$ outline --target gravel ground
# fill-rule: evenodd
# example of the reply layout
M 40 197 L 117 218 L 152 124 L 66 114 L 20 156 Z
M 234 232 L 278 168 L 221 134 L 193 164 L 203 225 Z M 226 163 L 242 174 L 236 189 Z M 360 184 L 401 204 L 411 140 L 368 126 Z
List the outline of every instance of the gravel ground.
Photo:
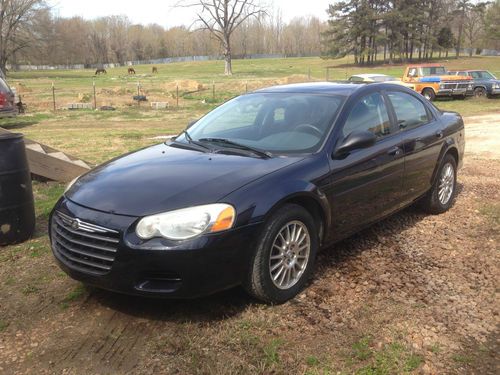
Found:
M 206 298 L 189 301 L 163 301 L 134 298 L 83 287 L 62 274 L 54 264 L 49 251 L 34 259 L 12 247 L 1 250 L 9 255 L 0 267 L 0 374 L 69 374 L 196 374 L 222 373 L 299 374 L 347 373 L 376 374 L 417 373 L 426 374 L 499 374 L 498 345 L 499 309 L 498 299 L 500 219 L 500 114 L 466 119 L 467 155 L 464 168 L 459 173 L 459 194 L 453 208 L 447 213 L 436 216 L 426 216 L 413 206 L 319 254 L 317 272 L 309 287 L 297 298 L 281 306 L 266 306 L 255 303 L 238 288 Z

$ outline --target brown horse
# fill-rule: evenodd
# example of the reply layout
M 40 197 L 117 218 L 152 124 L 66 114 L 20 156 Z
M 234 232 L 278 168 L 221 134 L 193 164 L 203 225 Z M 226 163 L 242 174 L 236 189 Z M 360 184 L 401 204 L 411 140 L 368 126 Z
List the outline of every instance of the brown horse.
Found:
M 106 70 L 102 68 L 98 68 L 95 73 L 95 75 L 106 74 L 107 74 L 107 71 Z
M 135 76 L 136 72 L 131 66 L 129 69 L 128 67 L 128 72 L 129 76 L 130 74 L 134 74 Z
M 155 66 L 153 66 L 152 69 L 152 74 L 158 74 L 158 68 Z

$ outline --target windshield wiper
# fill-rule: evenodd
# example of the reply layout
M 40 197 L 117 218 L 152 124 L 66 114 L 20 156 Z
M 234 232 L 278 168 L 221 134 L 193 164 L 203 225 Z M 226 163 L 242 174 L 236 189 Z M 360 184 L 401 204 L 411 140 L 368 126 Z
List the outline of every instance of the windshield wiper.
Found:
M 185 135 L 186 141 L 187 139 L 188 144 L 192 144 L 200 147 L 206 150 L 213 151 L 211 148 L 200 142 L 193 140 L 193 139 L 187 130 L 183 130 L 178 136 L 172 140 L 178 144 L 181 144 L 181 142 L 178 142 L 177 139 L 180 135 Z
M 249 146 L 232 141 L 228 139 L 222 138 L 202 138 L 198 140 L 200 141 L 198 142 L 207 142 L 224 144 L 228 146 L 233 146 L 234 148 L 238 148 L 243 150 L 247 150 L 255 154 L 265 158 L 270 158 L 273 156 L 270 152 L 262 150 Z

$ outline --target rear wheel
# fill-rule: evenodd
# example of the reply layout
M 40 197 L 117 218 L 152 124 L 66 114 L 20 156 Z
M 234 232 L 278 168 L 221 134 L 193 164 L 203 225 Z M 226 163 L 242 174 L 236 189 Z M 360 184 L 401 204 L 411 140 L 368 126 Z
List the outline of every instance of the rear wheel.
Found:
M 485 97 L 487 93 L 485 89 L 482 87 L 476 87 L 474 90 L 474 95 L 476 98 L 480 98 Z
M 267 222 L 260 238 L 256 252 L 252 261 L 247 279 L 244 284 L 245 289 L 256 298 L 267 303 L 282 303 L 294 297 L 303 289 L 312 273 L 318 246 L 318 238 L 316 226 L 313 218 L 307 210 L 300 206 L 293 204 L 287 204 L 274 213 Z
M 430 88 L 427 88 L 422 91 L 422 94 L 427 100 L 432 101 L 434 100 L 436 96 L 434 90 Z
M 453 204 L 456 192 L 456 170 L 457 168 L 455 158 L 448 154 L 444 158 L 438 171 L 436 180 L 431 189 L 421 201 L 421 205 L 426 212 L 433 214 L 439 214 L 448 210 Z

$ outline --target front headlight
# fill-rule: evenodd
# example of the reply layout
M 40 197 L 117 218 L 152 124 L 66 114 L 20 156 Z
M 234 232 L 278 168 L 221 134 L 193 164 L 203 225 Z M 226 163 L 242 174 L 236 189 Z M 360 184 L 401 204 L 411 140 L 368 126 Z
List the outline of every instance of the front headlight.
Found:
M 473 89 L 473 85 L 472 84 L 468 84 L 468 90 L 472 90 Z
M 138 237 L 144 240 L 150 239 L 156 237 L 162 237 L 173 240 L 183 240 L 192 238 L 200 235 L 204 233 L 212 233 L 230 229 L 233 225 L 235 218 L 235 209 L 230 205 L 221 203 L 199 206 L 177 210 L 145 217 L 138 222 L 136 229 L 136 233 Z
M 70 190 L 70 189 L 76 182 L 79 178 L 81 176 L 77 176 L 79 177 L 74 178 L 66 187 L 64 191 L 64 194 L 66 194 L 66 192 Z
M 444 84 L 440 84 L 439 87 L 440 89 L 444 89 L 445 85 Z
M 493 88 L 496 89 L 500 89 L 500 83 L 497 83 L 493 85 Z

